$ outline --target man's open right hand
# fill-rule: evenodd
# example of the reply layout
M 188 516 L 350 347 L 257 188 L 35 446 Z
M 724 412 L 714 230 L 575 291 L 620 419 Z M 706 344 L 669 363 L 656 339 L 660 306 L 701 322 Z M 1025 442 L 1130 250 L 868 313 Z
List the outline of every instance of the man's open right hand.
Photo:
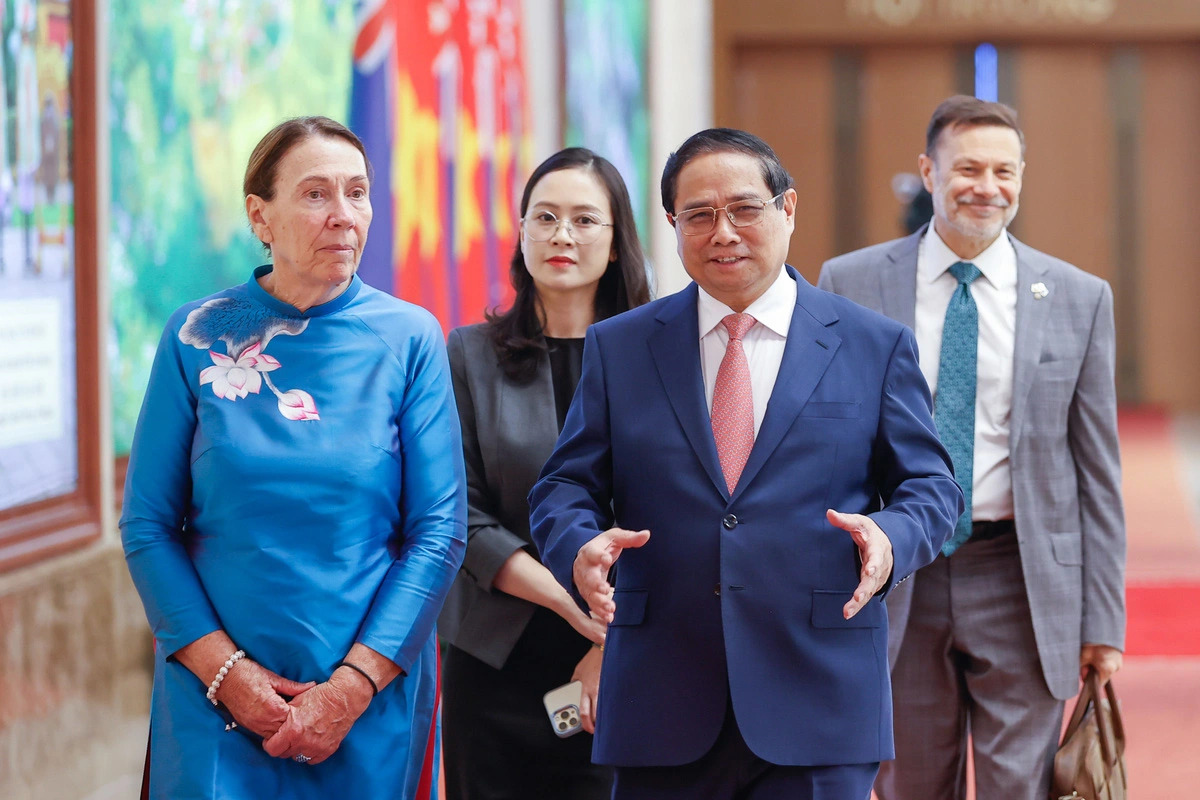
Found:
M 613 597 L 613 588 L 608 581 L 608 573 L 624 549 L 640 547 L 648 541 L 650 534 L 649 530 L 631 531 L 614 527 L 600 534 L 581 547 L 574 562 L 573 577 L 576 586 L 595 618 L 607 624 L 612 622 L 616 607 Z

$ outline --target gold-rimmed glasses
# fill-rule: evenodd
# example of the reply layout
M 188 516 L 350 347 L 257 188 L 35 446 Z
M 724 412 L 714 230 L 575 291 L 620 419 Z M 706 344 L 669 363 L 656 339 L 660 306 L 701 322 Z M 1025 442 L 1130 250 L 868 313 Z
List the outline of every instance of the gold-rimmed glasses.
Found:
M 777 202 L 787 190 L 767 200 L 755 198 L 736 201 L 720 208 L 706 207 L 688 209 L 672 216 L 672 220 L 683 235 L 692 236 L 707 234 L 715 228 L 718 212 L 724 212 L 734 227 L 748 227 L 759 223 L 763 218 L 766 205 Z

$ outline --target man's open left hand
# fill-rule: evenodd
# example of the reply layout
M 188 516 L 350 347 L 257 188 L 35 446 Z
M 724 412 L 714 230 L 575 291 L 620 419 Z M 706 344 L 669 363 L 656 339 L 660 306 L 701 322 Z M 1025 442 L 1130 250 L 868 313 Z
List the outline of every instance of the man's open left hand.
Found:
M 844 513 L 829 509 L 826 517 L 832 525 L 850 533 L 858 549 L 862 566 L 860 573 L 860 582 L 851 599 L 843 608 L 844 617 L 850 620 L 879 591 L 884 587 L 892 574 L 893 564 L 893 554 L 890 540 L 872 519 L 866 515 Z

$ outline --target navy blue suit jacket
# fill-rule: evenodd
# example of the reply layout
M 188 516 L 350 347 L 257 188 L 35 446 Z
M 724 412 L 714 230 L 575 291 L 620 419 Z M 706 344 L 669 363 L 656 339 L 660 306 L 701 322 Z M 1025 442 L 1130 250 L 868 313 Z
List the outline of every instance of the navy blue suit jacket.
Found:
M 652 531 L 646 546 L 624 551 L 617 565 L 615 618 L 609 630 L 601 681 L 594 760 L 621 766 L 678 766 L 701 758 L 715 741 L 731 697 L 739 730 L 755 754 L 775 764 L 812 765 L 868 763 L 893 757 L 886 610 L 877 596 L 849 621 L 841 611 L 859 582 L 859 562 L 851 536 L 827 523 L 825 509 L 870 514 L 893 543 L 895 566 L 887 587 L 934 559 L 962 509 L 962 497 L 932 422 L 930 396 L 918 365 L 913 334 L 902 325 L 811 285 L 788 267 L 799 291 L 781 367 L 755 445 L 732 497 L 728 493 L 719 465 L 701 378 L 696 286 L 595 325 L 587 333 L 581 381 L 558 444 L 530 495 L 532 535 L 548 568 L 573 592 L 572 566 L 579 547 L 610 526 Z

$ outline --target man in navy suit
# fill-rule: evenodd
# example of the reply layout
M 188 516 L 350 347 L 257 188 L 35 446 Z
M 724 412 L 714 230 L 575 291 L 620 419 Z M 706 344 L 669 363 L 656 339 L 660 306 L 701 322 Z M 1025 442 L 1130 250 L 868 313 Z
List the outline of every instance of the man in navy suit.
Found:
M 933 560 L 961 512 L 964 501 L 936 432 L 911 330 L 848 301 L 816 289 L 784 263 L 798 199 L 790 177 L 766 142 L 739 130 L 711 129 L 692 136 L 668 159 L 662 178 L 663 203 L 693 284 L 673 295 L 592 326 L 587 335 L 581 381 L 557 446 L 530 495 L 532 534 L 554 576 L 609 625 L 599 698 L 593 760 L 616 766 L 615 798 L 780 798 L 864 800 L 882 760 L 893 756 L 886 613 L 881 598 L 904 577 Z M 614 587 L 607 578 L 620 557 Z

